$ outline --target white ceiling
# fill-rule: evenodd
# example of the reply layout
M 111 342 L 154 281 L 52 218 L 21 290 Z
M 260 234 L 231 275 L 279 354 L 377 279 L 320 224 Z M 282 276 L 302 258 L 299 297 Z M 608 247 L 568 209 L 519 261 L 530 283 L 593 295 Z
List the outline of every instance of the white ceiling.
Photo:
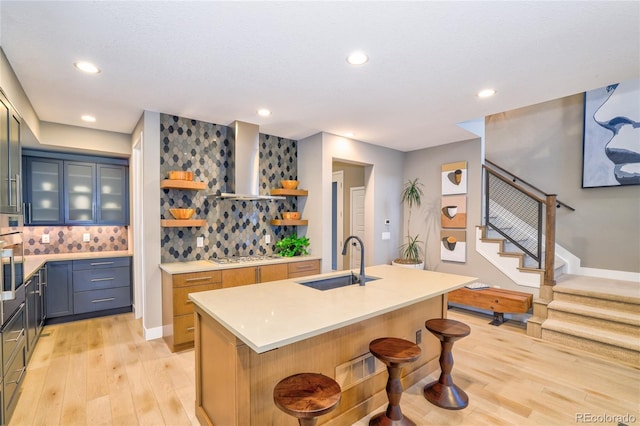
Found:
M 356 132 L 355 139 L 406 151 L 472 138 L 455 123 L 546 101 L 640 76 L 640 1 L 512 2 L 206 2 L 160 1 L 36 2 L 1 0 L 0 43 L 41 120 L 130 134 L 144 110 L 158 111 L 226 125 L 236 119 L 259 124 L 263 133 L 298 139 L 323 131 L 338 134 Z M 71 64 L 81 59 L 94 61 L 103 71 L 94 77 L 79 73 Z M 371 60 L 359 68 L 348 65 L 344 59 L 354 49 L 364 50 Z M 486 86 L 497 89 L 497 96 L 482 100 L 474 95 Z M 273 116 L 261 119 L 255 112 L 260 106 L 273 110 Z M 97 122 L 89 125 L 79 120 L 86 112 L 97 116 Z

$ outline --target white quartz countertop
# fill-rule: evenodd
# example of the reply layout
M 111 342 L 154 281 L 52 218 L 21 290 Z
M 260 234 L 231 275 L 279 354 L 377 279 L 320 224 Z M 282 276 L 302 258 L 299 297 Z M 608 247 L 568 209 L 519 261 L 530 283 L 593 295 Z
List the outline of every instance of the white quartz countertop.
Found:
M 297 262 L 313 260 L 320 260 L 322 257 L 306 255 L 306 256 L 282 257 L 257 261 L 243 262 L 223 264 L 219 264 L 209 260 L 190 261 L 180 262 L 172 262 L 162 263 L 159 265 L 160 269 L 172 275 L 177 274 L 199 272 L 238 268 L 254 266 L 258 266 L 272 264 Z
M 261 353 L 296 342 L 420 302 L 446 293 L 476 280 L 478 278 L 437 272 L 404 268 L 388 265 L 379 265 L 366 268 L 365 275 L 381 278 L 367 282 L 365 286 L 354 285 L 323 291 L 297 284 L 319 278 L 341 275 L 347 271 L 312 276 L 189 294 L 189 298 L 199 307 L 256 352 Z
M 24 256 L 24 274 L 26 279 L 47 262 L 54 261 L 60 261 L 77 260 L 99 258 L 121 257 L 132 256 L 132 253 L 128 251 L 101 251 L 97 252 L 67 253 L 36 255 L 28 255 Z

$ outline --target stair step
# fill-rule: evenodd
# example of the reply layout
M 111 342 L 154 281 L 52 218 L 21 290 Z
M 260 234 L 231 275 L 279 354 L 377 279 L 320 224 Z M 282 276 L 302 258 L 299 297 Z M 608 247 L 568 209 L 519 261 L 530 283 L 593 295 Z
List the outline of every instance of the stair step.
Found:
M 558 277 L 556 286 L 554 286 L 554 301 L 584 305 L 595 308 L 599 308 L 618 311 L 633 315 L 640 311 L 640 284 L 633 282 L 592 277 L 578 276 L 568 274 Z
M 632 312 L 627 312 L 601 307 L 596 307 L 556 300 L 554 300 L 547 306 L 548 312 L 548 318 L 570 323 L 592 327 L 603 331 L 607 330 L 627 334 L 631 337 L 640 338 L 640 314 Z
M 600 356 L 625 362 L 640 368 L 640 340 L 637 336 L 631 339 L 629 335 L 610 331 L 602 331 L 579 325 L 562 321 L 551 319 L 547 319 L 542 325 L 542 339 L 562 344 L 563 345 L 577 348 Z

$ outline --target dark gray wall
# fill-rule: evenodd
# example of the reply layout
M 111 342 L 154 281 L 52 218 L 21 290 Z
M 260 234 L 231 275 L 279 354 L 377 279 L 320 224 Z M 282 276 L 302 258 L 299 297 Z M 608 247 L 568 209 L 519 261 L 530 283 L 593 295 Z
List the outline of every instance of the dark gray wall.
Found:
M 558 198 L 576 209 L 574 213 L 562 208 L 557 210 L 557 242 L 581 259 L 583 267 L 633 272 L 640 272 L 640 186 L 625 186 L 582 189 L 583 115 L 584 103 L 582 94 L 571 96 L 487 117 L 485 138 L 486 158 L 496 163 L 548 193 L 556 193 Z

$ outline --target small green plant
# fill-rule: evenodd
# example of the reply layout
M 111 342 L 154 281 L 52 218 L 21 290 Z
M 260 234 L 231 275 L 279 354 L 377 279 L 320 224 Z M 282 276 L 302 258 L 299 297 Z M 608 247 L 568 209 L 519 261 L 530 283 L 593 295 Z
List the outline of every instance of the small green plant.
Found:
M 284 238 L 276 243 L 276 248 L 281 256 L 286 257 L 290 257 L 309 254 L 307 248 L 309 245 L 309 240 L 306 236 L 298 238 L 296 233 L 292 235 Z
M 422 254 L 422 249 L 420 245 L 423 242 L 418 240 L 419 235 L 414 236 L 416 237 L 407 236 L 407 242 L 400 247 L 400 251 L 401 259 L 395 261 L 401 263 L 409 263 L 416 264 L 421 262 Z M 407 262 L 403 262 L 404 259 Z
M 407 264 L 418 264 L 422 262 L 422 249 L 420 245 L 422 242 L 418 240 L 418 234 L 414 237 L 409 234 L 410 229 L 412 206 L 421 206 L 421 198 L 423 195 L 423 184 L 418 181 L 418 178 L 406 181 L 401 196 L 401 202 L 408 204 L 407 233 L 406 238 L 407 242 L 400 247 L 400 257 L 393 262 Z

